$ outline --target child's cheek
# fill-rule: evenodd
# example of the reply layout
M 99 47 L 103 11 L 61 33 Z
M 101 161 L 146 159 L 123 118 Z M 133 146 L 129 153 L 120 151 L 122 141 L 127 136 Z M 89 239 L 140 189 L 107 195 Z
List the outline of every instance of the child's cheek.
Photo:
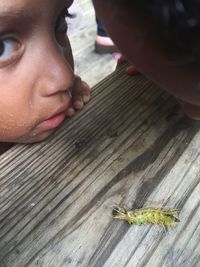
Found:
M 62 48 L 63 49 L 64 57 L 67 62 L 71 67 L 74 71 L 74 62 L 73 58 L 72 51 L 69 39 L 66 35 L 60 34 L 61 35 L 57 35 L 57 40 L 59 44 Z
M 0 141 L 3 142 L 23 143 L 31 143 L 41 141 L 47 138 L 52 132 L 52 130 L 50 131 L 43 132 L 39 133 L 35 133 L 34 130 L 34 125 L 29 125 L 29 124 L 22 121 L 20 122 L 16 120 L 12 120 L 8 121 L 7 119 L 7 122 L 4 121 L 4 124 L 1 124 L 0 129 Z
M 67 36 L 65 39 L 65 41 L 64 54 L 67 61 L 69 63 L 73 70 L 74 72 L 74 62 L 72 52 L 71 46 L 69 40 Z
M 8 97 L 10 96 L 5 97 L 6 101 L 4 103 L 0 103 L 1 107 L 0 108 L 0 141 L 18 142 L 22 142 L 25 140 L 29 139 L 30 133 L 31 133 L 33 128 L 34 128 L 35 122 L 30 111 L 29 104 L 25 103 L 29 101 L 28 100 L 25 95 L 26 102 L 21 101 L 19 96 L 13 93 L 13 100 Z M 21 94 L 20 90 L 18 90 L 18 94 Z
M 19 123 L 19 125 L 15 119 L 15 121 L 10 118 L 5 118 L 4 122 L 2 124 L 1 122 L 0 133 L 0 140 L 3 141 L 16 142 L 20 142 L 21 139 L 24 139 L 25 135 L 26 137 L 28 132 L 29 131 L 26 126 L 22 123 Z

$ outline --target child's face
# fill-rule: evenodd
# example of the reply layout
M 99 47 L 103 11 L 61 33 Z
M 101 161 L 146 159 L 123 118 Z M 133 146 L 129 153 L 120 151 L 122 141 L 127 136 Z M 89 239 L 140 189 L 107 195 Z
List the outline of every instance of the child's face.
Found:
M 106 28 L 109 34 L 124 56 L 142 72 L 152 80 L 188 105 L 193 105 L 199 109 L 200 105 L 200 96 L 199 92 L 200 86 L 200 71 L 180 62 L 175 61 L 172 55 L 168 52 L 166 43 L 161 40 L 159 32 L 159 29 L 156 24 L 140 14 L 132 7 L 127 7 L 123 1 L 113 0 L 93 0 L 94 5 L 98 16 L 100 17 Z M 200 109 L 198 112 L 198 119 L 200 115 Z M 191 113 L 186 112 L 193 117 Z
M 50 135 L 55 128 L 65 119 L 65 110 L 69 107 L 71 100 L 70 91 L 74 86 L 73 62 L 70 45 L 66 33 L 65 15 L 68 7 L 72 4 L 73 0 L 1 0 L 0 3 L 0 100 L 0 140 L 12 142 L 33 142 L 42 140 Z

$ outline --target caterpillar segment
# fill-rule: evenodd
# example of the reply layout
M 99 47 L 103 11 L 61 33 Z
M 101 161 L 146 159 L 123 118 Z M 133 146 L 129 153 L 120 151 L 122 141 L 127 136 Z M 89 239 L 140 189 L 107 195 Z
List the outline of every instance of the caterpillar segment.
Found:
M 162 226 L 166 229 L 170 228 L 168 227 L 173 227 L 179 220 L 178 212 L 177 210 L 148 208 L 144 208 L 132 210 L 128 210 L 123 207 L 118 206 L 114 206 L 116 207 L 113 207 L 112 214 L 113 218 L 126 221 L 130 224 L 142 225 L 143 224 L 153 224 Z

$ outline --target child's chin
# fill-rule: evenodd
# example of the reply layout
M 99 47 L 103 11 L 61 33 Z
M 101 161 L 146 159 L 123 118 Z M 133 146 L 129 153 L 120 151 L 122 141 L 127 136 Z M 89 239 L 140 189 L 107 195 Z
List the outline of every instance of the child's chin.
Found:
M 41 142 L 47 139 L 48 139 L 48 137 L 56 130 L 54 129 L 55 130 L 50 130 L 40 133 L 34 133 L 34 132 L 30 134 L 28 135 L 30 136 L 25 136 L 18 138 L 13 142 L 17 143 L 21 143 L 25 144 L 32 143 L 36 143 Z
M 53 130 L 49 130 L 34 136 L 32 136 L 29 143 L 34 143 L 41 142 L 47 139 L 48 139 L 48 138 L 55 130 L 55 129 Z

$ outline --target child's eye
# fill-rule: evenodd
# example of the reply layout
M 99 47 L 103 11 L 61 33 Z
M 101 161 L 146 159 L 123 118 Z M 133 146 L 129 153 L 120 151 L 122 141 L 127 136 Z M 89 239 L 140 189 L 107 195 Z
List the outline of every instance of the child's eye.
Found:
M 16 51 L 17 50 L 18 50 L 20 45 L 18 41 L 13 38 L 3 38 L 5 39 L 0 39 L 0 63 L 8 61 L 14 54 Z
M 55 31 L 60 33 L 64 33 L 62 32 L 66 33 L 68 28 L 68 25 L 66 19 L 68 17 L 73 17 L 69 14 L 68 9 L 64 9 L 60 15 L 59 16 L 56 22 L 56 24 Z

